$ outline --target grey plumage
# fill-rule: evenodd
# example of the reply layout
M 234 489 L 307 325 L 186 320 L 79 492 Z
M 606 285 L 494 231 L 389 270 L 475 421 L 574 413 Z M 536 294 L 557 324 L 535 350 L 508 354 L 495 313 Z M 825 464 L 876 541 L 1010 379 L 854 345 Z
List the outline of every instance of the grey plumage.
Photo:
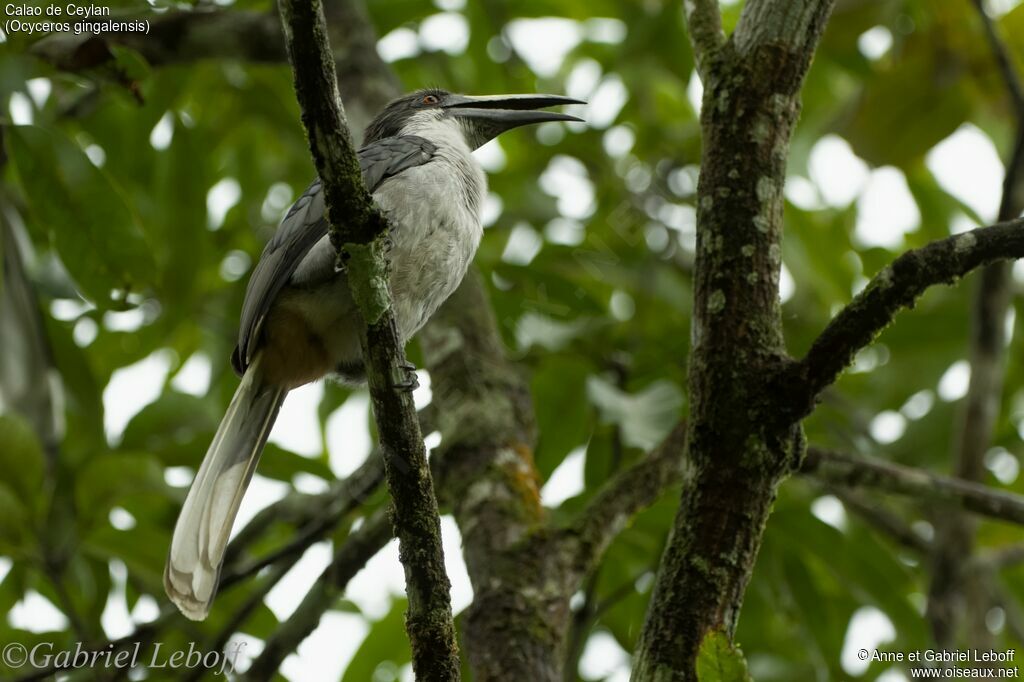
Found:
M 229 534 L 243 496 L 287 390 L 329 374 L 350 381 L 360 381 L 364 374 L 358 331 L 360 322 L 344 272 L 335 271 L 335 250 L 328 237 L 323 191 L 316 180 L 291 208 L 254 269 L 246 289 L 238 340 L 231 362 L 243 379 L 194 480 L 175 528 L 164 576 L 165 592 L 188 618 L 203 620 L 213 599 Z M 457 287 L 471 262 L 482 234 L 479 212 L 486 189 L 486 176 L 470 152 L 504 130 L 531 123 L 578 118 L 530 109 L 575 101 L 564 97 L 524 95 L 474 98 L 429 89 L 393 101 L 368 128 L 366 144 L 358 153 L 364 181 L 392 225 L 391 288 L 394 315 L 402 341 L 409 339 Z
M 251 362 L 262 324 L 276 296 L 288 282 L 308 252 L 328 234 L 321 180 L 317 178 L 291 208 L 273 237 L 266 246 L 249 280 L 240 320 L 238 344 L 232 357 L 232 365 L 240 376 Z M 358 151 L 358 157 L 365 185 L 371 193 L 377 190 L 384 181 L 414 166 L 430 162 L 437 147 L 424 138 L 412 135 L 375 140 Z M 329 272 L 322 273 L 325 279 L 334 276 L 333 269 Z
M 326 322 L 323 334 L 333 336 L 331 346 L 339 352 L 334 364 L 335 373 L 348 381 L 358 381 L 364 376 L 353 307 L 344 274 L 334 272 L 334 248 L 329 242 L 321 183 L 317 179 L 289 211 L 251 275 L 243 305 L 239 340 L 231 361 L 243 378 L 187 496 L 174 534 L 164 582 L 166 590 L 186 617 L 203 620 L 214 596 L 229 533 L 244 493 L 287 391 L 268 385 L 259 366 L 259 340 L 263 323 L 274 302 L 284 295 L 304 309 L 316 309 L 318 320 Z M 417 135 L 380 140 L 361 149 L 359 156 L 366 183 L 386 211 L 398 198 L 414 192 L 406 185 L 419 179 L 403 178 L 403 172 L 432 160 L 436 147 Z M 418 243 L 416 230 L 406 229 L 407 212 L 395 212 L 396 245 L 392 257 L 397 281 L 407 281 L 405 264 Z M 449 272 L 447 285 L 423 284 L 436 290 L 437 306 L 461 280 L 478 240 L 479 221 L 474 217 L 475 226 L 461 220 L 448 239 L 461 239 L 461 230 L 469 229 L 472 246 L 460 260 L 466 261 Z M 398 326 L 410 336 L 436 307 L 428 303 L 429 310 L 404 313 L 403 299 L 412 291 L 411 284 L 394 286 Z M 441 273 L 450 266 L 436 261 L 434 270 Z M 390 183 L 397 189 L 382 191 Z M 434 201 L 446 201 L 441 193 Z

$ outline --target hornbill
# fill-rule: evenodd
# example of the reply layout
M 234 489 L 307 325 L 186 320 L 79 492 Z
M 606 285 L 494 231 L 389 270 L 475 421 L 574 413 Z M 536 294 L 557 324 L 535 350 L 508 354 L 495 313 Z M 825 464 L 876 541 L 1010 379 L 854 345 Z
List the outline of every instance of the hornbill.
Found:
M 231 364 L 242 379 L 188 492 L 174 530 L 164 575 L 165 592 L 186 617 L 204 620 L 214 597 L 229 535 L 243 496 L 287 391 L 329 375 L 353 384 L 365 380 L 358 326 L 361 322 L 344 273 L 335 269 L 336 252 L 330 241 L 321 182 L 316 179 L 289 210 L 250 276 L 242 308 L 239 335 Z M 413 336 L 461 282 L 481 238 L 480 206 L 486 192 L 486 176 L 471 152 L 503 132 L 520 126 L 548 121 L 581 121 L 574 116 L 537 110 L 548 106 L 583 103 L 563 96 L 523 94 L 472 97 L 429 88 L 393 100 L 369 125 L 358 156 L 365 184 L 391 224 L 390 283 L 397 328 L 403 342 Z

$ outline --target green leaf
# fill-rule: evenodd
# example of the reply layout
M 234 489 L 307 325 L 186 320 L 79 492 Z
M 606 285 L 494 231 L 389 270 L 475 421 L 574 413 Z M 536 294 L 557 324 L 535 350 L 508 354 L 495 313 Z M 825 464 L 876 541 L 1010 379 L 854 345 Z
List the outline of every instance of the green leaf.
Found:
M 136 51 L 129 48 L 115 45 L 111 45 L 110 50 L 115 60 L 116 67 L 120 74 L 125 81 L 133 82 L 142 80 L 148 76 L 150 72 L 150 67 L 143 57 Z
M 167 390 L 160 398 L 141 410 L 126 426 L 120 448 L 127 450 L 143 450 L 155 454 L 164 465 L 173 466 L 184 465 L 197 466 L 211 441 L 217 426 L 217 408 L 204 399 Z
M 285 450 L 273 444 L 267 444 L 261 457 L 258 471 L 263 476 L 286 482 L 291 482 L 297 473 L 308 473 L 328 481 L 335 478 L 327 462 L 323 459 L 307 457 Z
M 391 668 L 396 672 L 406 663 L 412 659 L 404 626 L 404 613 L 407 603 L 405 599 L 395 599 L 389 613 L 380 620 L 372 624 L 369 632 L 347 668 L 341 682 L 362 682 L 375 679 L 374 672 L 381 666 Z
M 24 503 L 27 508 L 36 508 L 42 492 L 44 461 L 41 445 L 29 425 L 21 418 L 11 414 L 0 415 L 0 470 L 4 471 L 4 481 L 18 499 Z
M 937 143 L 955 131 L 966 119 L 970 111 L 971 103 L 955 73 L 956 65 L 947 63 L 947 54 L 935 48 L 936 42 L 925 37 L 906 47 L 903 57 L 892 68 L 868 81 L 849 123 L 842 133 L 850 142 L 855 152 L 873 165 L 892 165 L 904 167 L 922 156 Z
M 166 495 L 168 490 L 160 463 L 153 455 L 142 453 L 127 453 L 119 452 L 103 454 L 92 459 L 78 475 L 75 481 L 75 497 L 81 524 L 87 526 L 103 516 L 124 497 L 155 494 Z
M 0 482 L 0 554 L 18 555 L 31 544 L 31 529 L 32 525 L 24 505 L 6 484 Z
M 1002 16 L 998 22 L 1000 36 L 1007 46 L 1015 60 L 1015 64 L 1019 73 L 1021 68 L 1024 64 L 1024 5 L 1018 5 L 1014 9 Z
M 535 457 L 539 473 L 546 479 L 572 449 L 584 443 L 587 437 L 588 407 L 585 397 L 587 375 L 592 369 L 588 362 L 570 356 L 561 356 L 543 361 L 535 372 L 531 385 L 540 436 Z
M 99 305 L 111 305 L 111 291 L 137 291 L 154 281 L 154 265 L 149 246 L 119 190 L 103 172 L 96 168 L 78 145 L 60 133 L 34 126 L 15 126 L 8 129 L 11 153 L 32 214 L 30 229 L 54 243 L 65 265 L 85 294 Z
M 138 528 L 127 531 L 120 531 L 108 525 L 98 527 L 83 539 L 82 550 L 90 555 L 107 560 L 116 559 L 124 562 L 131 575 L 141 579 L 154 590 L 159 589 L 162 578 L 164 563 L 167 557 L 170 527 L 165 535 L 140 532 Z
M 62 386 L 65 390 L 67 427 L 66 433 L 74 434 L 74 438 L 66 438 L 61 448 L 62 461 L 81 455 L 80 450 L 90 453 L 95 449 L 106 445 L 106 437 L 103 430 L 104 412 L 102 397 L 102 387 L 85 351 L 74 342 L 70 326 L 47 317 L 43 318 L 46 324 L 46 335 L 49 340 L 54 364 L 60 374 Z
M 731 645 L 726 635 L 717 629 L 705 635 L 698 654 L 697 667 L 697 676 L 700 682 L 746 682 L 751 680 L 746 663 L 739 648 Z

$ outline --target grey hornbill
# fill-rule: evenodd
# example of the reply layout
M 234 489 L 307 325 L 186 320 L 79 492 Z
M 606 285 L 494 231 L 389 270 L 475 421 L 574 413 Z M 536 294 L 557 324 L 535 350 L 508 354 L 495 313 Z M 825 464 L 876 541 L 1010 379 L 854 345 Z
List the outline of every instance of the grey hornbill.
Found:
M 329 239 L 322 188 L 317 179 L 292 206 L 250 276 L 242 309 L 239 337 L 231 362 L 242 379 L 189 491 L 175 527 L 164 575 L 165 591 L 186 617 L 204 620 L 214 596 L 228 538 L 241 501 L 284 397 L 289 390 L 331 374 L 351 383 L 365 378 L 358 329 L 361 323 L 344 274 L 335 270 L 335 250 Z M 486 190 L 486 176 L 470 152 L 501 133 L 529 123 L 582 120 L 566 114 L 536 111 L 545 107 L 583 102 L 566 97 L 546 95 L 507 95 L 472 97 L 433 89 L 414 92 L 390 103 L 370 124 L 358 155 L 365 184 L 392 224 L 391 289 L 396 322 L 402 339 L 407 341 L 460 284 L 481 238 L 480 206 Z

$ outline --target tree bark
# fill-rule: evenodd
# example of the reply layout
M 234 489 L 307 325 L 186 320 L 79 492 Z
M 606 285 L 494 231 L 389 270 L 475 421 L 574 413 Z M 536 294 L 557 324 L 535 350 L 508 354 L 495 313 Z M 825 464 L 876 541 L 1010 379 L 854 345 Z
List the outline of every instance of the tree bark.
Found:
M 706 76 L 701 117 L 703 148 L 698 196 L 696 281 L 689 383 L 690 403 L 688 446 L 690 472 L 683 484 L 682 499 L 659 570 L 634 663 L 634 680 L 697 680 L 697 656 L 706 637 L 719 631 L 731 639 L 777 487 L 784 475 L 796 467 L 803 452 L 802 432 L 778 417 L 771 377 L 788 364 L 783 345 L 778 288 L 781 259 L 783 188 L 790 135 L 799 112 L 799 92 L 815 46 L 824 28 L 832 2 L 808 0 L 792 2 L 750 0 L 731 39 L 702 59 Z
M 561 642 L 568 615 L 568 597 L 562 598 L 563 587 L 558 577 L 566 572 L 557 563 L 557 552 L 524 552 L 533 532 L 543 527 L 545 516 L 540 500 L 538 476 L 532 461 L 534 430 L 531 400 L 524 380 L 507 361 L 479 275 L 470 271 L 464 283 L 421 332 L 426 362 L 432 378 L 433 400 L 438 410 L 442 444 L 437 460 L 439 486 L 454 493 L 450 501 L 463 538 L 465 560 L 474 591 L 474 601 L 464 615 L 464 639 L 475 681 L 534 680 L 541 682 L 558 679 Z

